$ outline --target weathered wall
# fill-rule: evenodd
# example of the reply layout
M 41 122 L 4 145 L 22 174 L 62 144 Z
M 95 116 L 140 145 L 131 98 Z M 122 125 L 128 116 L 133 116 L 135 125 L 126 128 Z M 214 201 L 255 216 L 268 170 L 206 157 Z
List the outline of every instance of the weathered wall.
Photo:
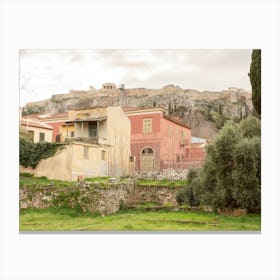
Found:
M 74 124 L 69 124 L 67 129 L 67 125 L 61 125 L 59 128 L 59 134 L 61 134 L 61 138 L 60 141 L 63 142 L 64 142 L 66 138 L 71 138 L 71 132 L 74 132 L 74 138 L 75 136 L 75 128 Z
M 23 173 L 29 173 L 33 174 L 38 177 L 43 176 L 45 176 L 50 179 L 56 179 L 69 181 L 73 180 L 71 175 L 72 171 L 72 145 L 67 145 L 64 149 L 60 150 L 55 156 L 45 159 L 41 160 L 38 164 L 35 169 L 34 169 L 30 167 L 27 168 L 20 165 L 20 172 Z
M 119 105 L 115 107 L 107 107 L 107 113 L 108 117 L 107 122 L 108 141 L 111 148 L 109 152 L 109 174 L 116 177 L 129 175 L 130 169 L 129 156 L 131 155 L 130 148 L 130 128 L 131 130 L 130 122 L 128 118 Z
M 45 139 L 44 141 L 48 142 L 52 142 L 53 132 L 54 131 L 50 129 L 46 129 L 42 127 L 37 127 L 31 126 L 25 127 L 27 126 L 20 126 L 26 131 L 32 131 L 34 132 L 34 136 L 33 141 L 36 143 L 40 141 L 40 133 L 44 133 L 45 135 Z
M 176 194 L 179 190 L 178 188 L 172 189 L 167 187 L 151 186 L 135 186 L 133 184 L 104 186 L 74 187 L 67 187 L 59 189 L 52 187 L 21 187 L 19 195 L 20 199 L 20 209 L 24 209 L 33 207 L 37 208 L 56 207 L 64 207 L 79 208 L 84 211 L 95 212 L 106 214 L 114 213 L 118 211 L 122 202 L 126 205 L 132 205 L 145 202 L 155 202 L 161 205 L 177 205 L 176 198 Z
M 101 145 L 96 145 L 76 142 L 73 143 L 72 170 L 72 176 L 71 180 L 77 180 L 78 176 L 90 177 L 103 176 L 109 176 L 108 163 L 108 152 L 109 148 L 106 146 L 102 147 Z M 88 149 L 88 158 L 86 159 L 84 154 L 86 149 Z M 102 160 L 101 156 L 103 150 L 105 153 L 105 160 Z

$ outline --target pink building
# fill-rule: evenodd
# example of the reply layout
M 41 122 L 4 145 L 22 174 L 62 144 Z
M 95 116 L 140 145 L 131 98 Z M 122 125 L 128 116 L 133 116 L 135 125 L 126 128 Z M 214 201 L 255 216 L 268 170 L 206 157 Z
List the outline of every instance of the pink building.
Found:
M 135 162 L 136 170 L 146 171 L 151 170 L 157 170 L 169 168 L 182 169 L 187 168 L 188 162 L 186 155 L 186 150 L 190 148 L 191 130 L 190 128 L 177 120 L 167 116 L 165 109 L 153 107 L 154 108 L 124 108 L 124 110 L 131 122 L 131 153 L 135 158 Z
M 188 158 L 191 166 L 198 167 L 200 167 L 203 163 L 205 159 L 206 155 L 206 150 L 207 140 L 205 139 L 193 136 L 191 138 L 191 144 L 190 149 L 187 149 L 186 152 L 186 158 Z

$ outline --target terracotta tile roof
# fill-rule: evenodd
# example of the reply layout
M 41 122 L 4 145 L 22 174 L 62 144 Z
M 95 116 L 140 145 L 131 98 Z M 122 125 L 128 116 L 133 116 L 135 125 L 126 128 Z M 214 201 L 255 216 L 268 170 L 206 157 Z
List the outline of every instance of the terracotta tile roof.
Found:
M 47 114 L 36 114 L 26 115 L 21 118 L 23 118 L 43 120 L 52 119 L 60 118 L 64 118 L 68 117 L 68 112 L 64 112 L 66 113 L 60 113 L 51 115 Z
M 28 119 L 24 119 L 24 117 L 21 121 L 21 125 L 26 126 L 35 127 L 47 129 L 53 130 L 52 126 L 49 125 L 41 122 L 39 121 Z

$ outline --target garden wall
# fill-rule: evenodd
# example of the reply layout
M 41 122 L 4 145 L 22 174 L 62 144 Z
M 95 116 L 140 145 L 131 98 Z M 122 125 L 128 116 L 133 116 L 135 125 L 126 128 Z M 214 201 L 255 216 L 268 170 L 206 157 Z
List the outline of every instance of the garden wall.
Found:
M 172 188 L 164 186 L 139 186 L 132 184 L 111 185 L 109 184 L 105 186 L 70 187 L 59 188 L 55 187 L 42 187 L 36 186 L 28 187 L 24 186 L 20 188 L 19 199 L 20 197 L 20 209 L 33 208 L 60 207 L 67 207 L 79 209 L 83 211 L 96 212 L 103 214 L 108 214 L 117 212 L 122 204 L 125 205 L 133 205 L 146 202 L 154 202 L 160 205 L 177 205 L 176 199 L 176 195 L 180 188 Z

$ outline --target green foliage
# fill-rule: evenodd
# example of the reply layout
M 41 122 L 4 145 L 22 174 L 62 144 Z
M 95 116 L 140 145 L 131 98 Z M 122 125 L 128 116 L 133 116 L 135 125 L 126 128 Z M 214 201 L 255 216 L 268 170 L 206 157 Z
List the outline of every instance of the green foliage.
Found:
M 43 159 L 45 159 L 53 156 L 60 150 L 66 146 L 63 144 L 53 143 L 43 142 L 35 143 L 27 140 L 21 137 L 20 138 L 20 165 L 24 166 L 25 167 L 30 167 L 35 168 L 39 162 Z
M 75 209 L 79 211 L 82 211 L 85 206 L 85 204 L 89 204 L 90 203 L 90 199 L 85 198 L 85 200 L 83 200 L 79 201 L 80 191 L 78 190 L 73 190 L 71 191 L 61 192 L 56 196 L 52 198 L 52 203 L 55 208 L 64 208 Z
M 102 176 L 104 177 L 99 177 L 85 178 L 85 181 L 92 182 L 108 183 L 108 182 L 110 178 L 110 176 Z
M 19 133 L 21 138 L 23 138 L 28 141 L 33 141 L 33 134 L 30 134 L 32 133 L 26 131 L 26 129 L 23 129 L 21 127 Z
M 254 210 L 260 209 L 261 195 L 261 156 L 260 152 L 261 148 L 261 141 L 260 137 L 254 137 L 249 139 L 245 138 L 243 139 L 237 144 L 235 152 L 235 161 L 236 165 L 232 175 L 234 182 L 233 195 L 236 200 L 237 204 L 242 208 Z M 246 189 L 243 187 L 246 186 Z
M 252 58 L 249 75 L 252 88 L 252 100 L 254 107 L 256 111 L 260 116 L 261 112 L 261 50 L 259 49 L 254 49 L 252 53 Z
M 154 180 L 140 179 L 137 181 L 137 185 L 140 186 L 152 186 L 150 187 L 157 186 L 165 186 L 170 188 L 181 187 L 186 186 L 187 184 L 187 180 L 182 180 L 172 181 L 167 179 L 159 180 Z
M 20 176 L 23 177 L 30 177 L 28 178 L 33 177 L 34 177 L 34 175 L 30 173 L 22 172 L 24 173 L 20 173 Z
M 229 118 L 227 118 L 222 114 L 218 112 L 211 110 L 210 115 L 211 116 L 210 119 L 215 122 L 216 127 L 219 129 L 223 127 L 225 123 L 228 119 Z
M 260 211 L 261 189 L 261 137 L 260 120 L 254 117 L 250 117 L 237 124 L 232 122 L 227 122 L 213 142 L 207 146 L 207 157 L 200 171 L 196 173 L 191 171 L 189 179 L 189 184 L 185 189 L 178 202 L 190 204 L 198 203 L 211 206 L 215 209 L 234 208 L 236 207 L 245 208 L 249 211 Z
M 187 177 L 188 182 L 187 186 L 183 189 L 178 192 L 176 196 L 176 199 L 179 205 L 186 204 L 190 205 L 191 206 L 198 206 L 200 203 L 199 191 L 198 193 L 196 189 L 197 182 L 199 179 L 198 174 L 198 170 L 196 169 L 190 169 L 188 173 L 188 179 Z
M 36 114 L 44 112 L 44 108 L 45 110 L 44 106 L 34 105 L 32 106 L 24 107 L 22 112 L 22 116 L 24 116 L 32 114 Z
M 71 187 L 77 185 L 75 184 L 77 183 L 73 182 L 58 180 L 50 180 L 48 179 L 44 176 L 38 177 L 34 177 L 33 174 L 27 173 L 20 173 L 20 186 L 31 187 L 39 187 L 37 186 L 43 187 L 47 187 L 51 186 L 57 188 Z

